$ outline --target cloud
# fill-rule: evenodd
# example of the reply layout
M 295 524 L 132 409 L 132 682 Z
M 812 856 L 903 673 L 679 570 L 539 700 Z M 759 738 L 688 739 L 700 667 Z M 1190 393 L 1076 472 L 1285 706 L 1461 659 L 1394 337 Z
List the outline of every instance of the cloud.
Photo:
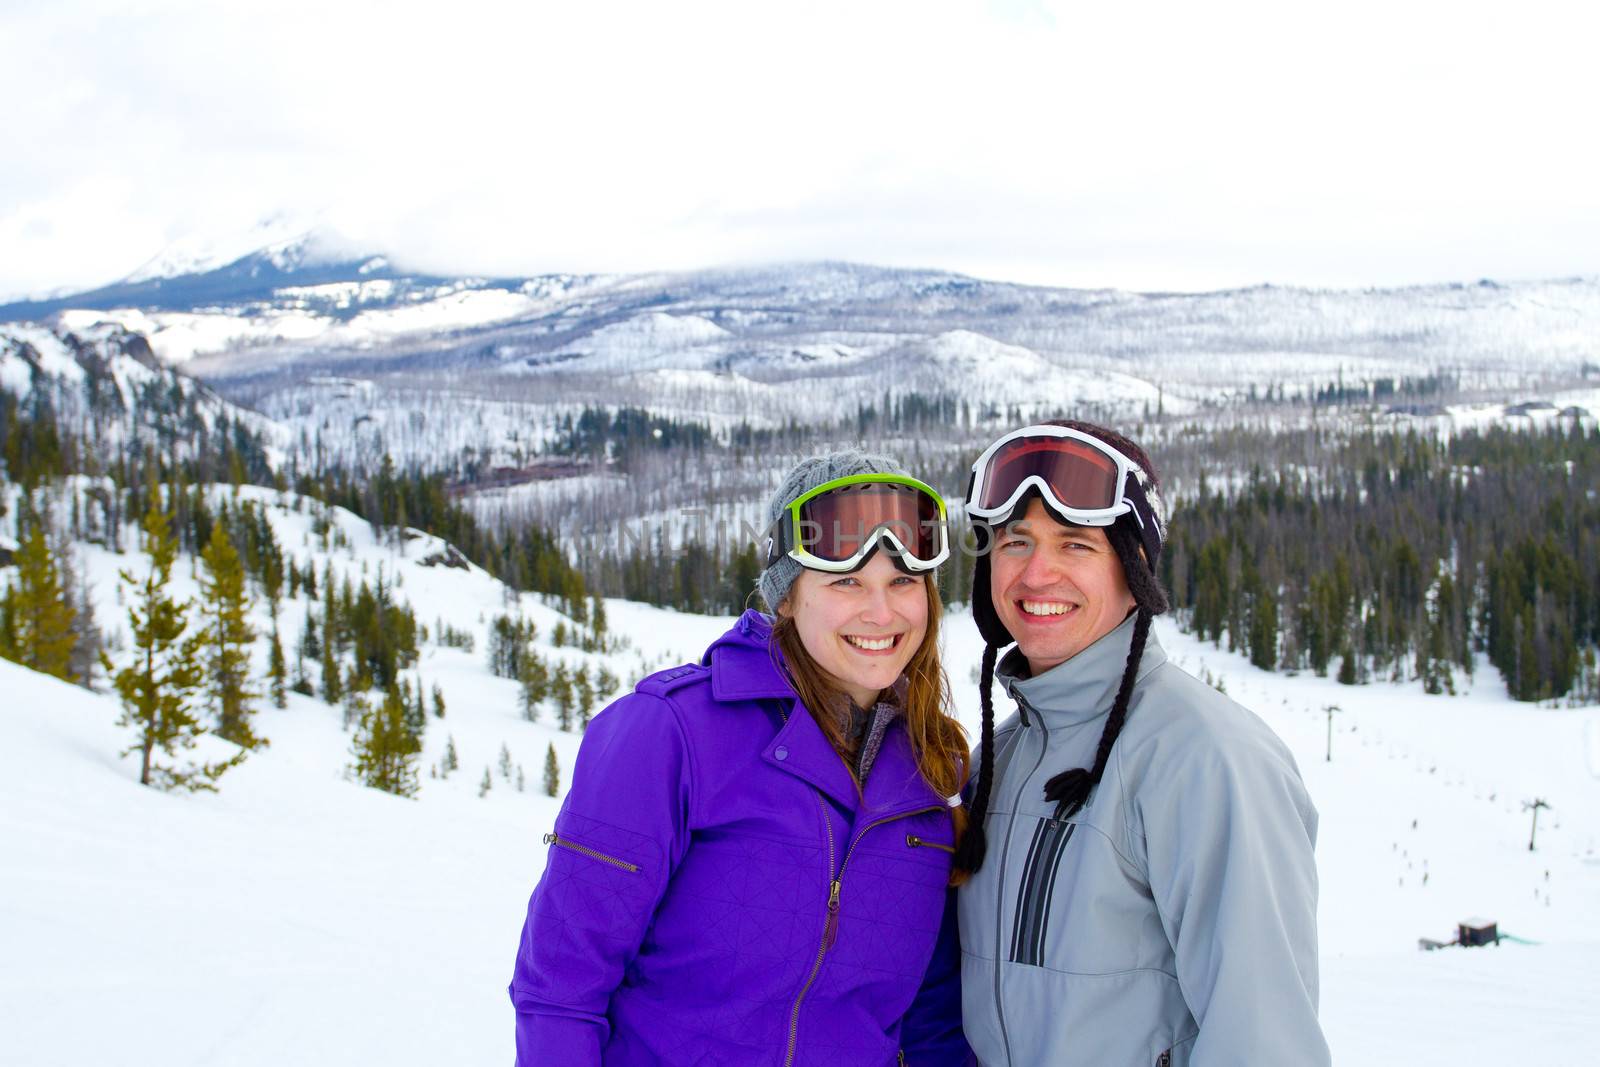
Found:
M 94 284 L 122 275 L 180 236 L 243 229 L 272 212 L 319 218 L 350 238 L 436 269 L 511 272 L 685 268 L 720 262 L 824 257 L 935 266 L 1021 280 L 1069 284 L 1200 288 L 1254 282 L 1356 284 L 1597 271 L 1600 147 L 1587 132 L 1600 69 L 1586 54 L 1596 20 L 1586 7 L 1344 4 L 1106 5 L 936 0 L 775 5 L 736 3 L 455 4 L 201 3 L 25 3 L 0 16 L 0 37 L 18 44 L 0 73 L 0 94 L 31 106 L 7 109 L 0 132 L 11 149 L 0 183 L 0 291 Z

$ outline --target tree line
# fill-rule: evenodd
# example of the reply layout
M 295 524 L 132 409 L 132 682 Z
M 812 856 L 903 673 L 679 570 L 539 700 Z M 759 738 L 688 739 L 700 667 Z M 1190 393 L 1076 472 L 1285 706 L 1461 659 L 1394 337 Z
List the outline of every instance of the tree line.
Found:
M 1265 669 L 1335 671 L 1340 682 L 1420 678 L 1428 692 L 1454 691 L 1457 672 L 1471 677 L 1481 657 L 1501 673 L 1511 694 L 1519 700 L 1596 699 L 1595 651 L 1600 632 L 1600 434 L 1573 421 L 1540 433 L 1494 428 L 1461 432 L 1444 441 L 1422 432 L 1368 433 L 1333 444 L 1315 464 L 1269 471 L 1254 467 L 1240 485 L 1214 491 L 1206 482 L 1175 509 L 1161 571 L 1182 621 L 1192 632 L 1246 653 Z

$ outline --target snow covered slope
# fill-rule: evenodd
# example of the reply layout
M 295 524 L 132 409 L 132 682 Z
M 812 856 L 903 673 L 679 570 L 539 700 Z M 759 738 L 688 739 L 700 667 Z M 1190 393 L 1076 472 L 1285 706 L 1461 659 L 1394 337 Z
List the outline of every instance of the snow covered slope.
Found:
M 447 717 L 429 720 L 423 765 L 437 764 L 450 737 L 463 766 L 447 779 L 424 777 L 416 801 L 361 788 L 342 777 L 350 745 L 337 708 L 291 693 L 287 709 L 261 708 L 256 723 L 273 744 L 224 778 L 218 796 L 169 796 L 139 787 L 113 701 L 0 662 L 0 854 L 6 858 L 0 888 L 0 1023 L 10 1058 L 38 1067 L 96 1062 L 171 1066 L 381 1062 L 398 1067 L 504 1062 L 510 1053 L 511 1015 L 505 992 L 526 897 L 539 874 L 557 802 L 536 792 L 545 749 L 552 742 L 567 775 L 580 737 L 519 717 L 514 684 L 485 670 L 486 622 L 519 600 L 482 572 L 421 566 L 436 541 L 379 542 L 365 522 L 336 511 L 335 526 L 350 546 L 326 554 L 294 499 L 247 487 L 243 494 L 265 505 L 279 541 L 299 560 L 375 577 L 380 565 L 430 628 L 439 620 L 476 636 L 475 652 L 426 643 L 417 673 L 445 693 Z M 1426 697 L 1415 686 L 1343 688 L 1326 679 L 1274 677 L 1158 622 L 1158 635 L 1178 663 L 1219 681 L 1290 744 L 1321 812 L 1323 1016 L 1338 1063 L 1487 1065 L 1587 1062 L 1600 1008 L 1600 708 L 1549 710 L 1510 703 L 1488 674 L 1464 697 Z M 609 627 L 629 644 L 603 657 L 548 645 L 559 614 L 527 595 L 519 609 L 538 624 L 540 654 L 609 667 L 622 678 L 693 657 L 730 621 L 608 601 Z M 975 671 L 980 650 L 972 622 L 959 610 L 946 619 L 946 661 L 966 723 L 976 733 Z M 1420 954 L 1417 937 L 1447 938 L 1455 921 L 1475 913 L 1498 919 L 1502 930 L 1534 943 Z M 130 561 L 86 545 L 85 561 L 103 625 L 117 619 L 111 572 Z M 478 785 L 503 745 L 527 773 L 525 793 L 492 770 L 493 789 L 480 799 Z M 1522 802 L 1537 795 L 1550 803 L 1531 854 Z M 1325 762 L 1327 704 L 1338 704 L 1331 762 Z M 287 601 L 283 632 L 296 634 L 304 604 Z M 185 567 L 178 568 L 179 591 L 194 591 Z
M 278 541 L 297 563 L 373 580 L 380 569 L 436 637 L 439 618 L 474 636 L 473 652 L 426 642 L 415 673 L 446 696 L 446 717 L 428 719 L 419 801 L 362 788 L 343 777 L 351 748 L 340 708 L 290 692 L 284 711 L 261 702 L 256 724 L 272 744 L 223 778 L 219 795 L 172 796 L 138 786 L 136 757 L 117 758 L 131 735 L 116 726 L 118 703 L 0 660 L 0 847 L 5 873 L 0 888 L 0 1027 L 7 1035 L 5 1061 L 38 1065 L 92 1061 L 132 1064 L 475 1063 L 498 1059 L 509 1024 L 504 993 L 522 909 L 544 859 L 540 842 L 559 803 L 539 793 L 547 746 L 554 744 L 565 775 L 570 773 L 579 738 L 556 729 L 549 708 L 540 723 L 527 722 L 517 709 L 515 684 L 486 670 L 487 619 L 517 611 L 538 626 L 545 658 L 595 668 L 601 657 L 549 644 L 554 627 L 569 620 L 529 595 L 520 604 L 482 570 L 425 565 L 445 545 L 425 535 L 381 545 L 366 522 L 334 508 L 329 538 L 350 547 L 323 551 L 311 508 L 295 510 L 296 498 L 246 486 L 240 497 L 264 505 Z M 138 559 L 83 544 L 79 553 L 102 627 L 114 632 L 126 623 L 115 599 L 117 567 L 138 567 Z M 640 649 L 625 648 L 604 658 L 622 676 L 650 670 Z M 281 623 L 291 652 L 308 604 L 286 599 Z M 498 772 L 502 745 L 526 778 L 526 792 Z M 450 743 L 461 768 L 444 779 L 429 776 Z M 172 579 L 180 597 L 198 592 L 186 565 Z M 270 625 L 260 602 L 252 620 L 263 634 Z M 257 642 L 256 675 L 265 671 L 265 642 Z M 493 788 L 480 799 L 482 774 L 491 769 Z

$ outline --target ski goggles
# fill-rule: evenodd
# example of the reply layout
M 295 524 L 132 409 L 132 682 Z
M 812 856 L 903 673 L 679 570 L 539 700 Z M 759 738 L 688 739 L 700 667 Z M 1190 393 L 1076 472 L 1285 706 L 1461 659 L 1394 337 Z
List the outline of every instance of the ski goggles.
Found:
M 1108 527 L 1123 515 L 1132 513 L 1138 525 L 1148 558 L 1153 564 L 1165 535 L 1159 502 L 1146 472 L 1139 465 L 1106 442 L 1072 427 L 1035 425 L 1012 432 L 991 444 L 975 461 L 968 483 L 965 510 L 971 518 L 994 526 L 1009 520 L 1028 492 L 1035 491 L 1061 520 L 1078 525 Z
M 768 532 L 765 549 L 765 566 L 770 566 L 786 555 L 809 569 L 844 574 L 862 567 L 873 550 L 883 544 L 900 569 L 914 573 L 932 570 L 949 557 L 946 503 L 931 486 L 908 476 L 889 474 L 862 474 L 835 479 L 814 488 L 788 504 Z

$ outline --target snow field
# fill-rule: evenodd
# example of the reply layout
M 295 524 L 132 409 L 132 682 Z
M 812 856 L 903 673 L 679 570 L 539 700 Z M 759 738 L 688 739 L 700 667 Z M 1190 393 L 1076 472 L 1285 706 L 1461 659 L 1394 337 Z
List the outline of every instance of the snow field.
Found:
M 115 701 L 0 662 L 6 744 L 0 747 L 0 1031 L 15 1062 L 38 1066 L 95 1062 L 174 1065 L 386 1062 L 397 1067 L 506 1061 L 512 1018 L 505 992 L 527 896 L 539 876 L 558 801 L 541 795 L 545 746 L 555 744 L 566 788 L 580 737 L 519 716 L 515 683 L 487 672 L 487 622 L 510 609 L 504 588 L 484 573 L 418 565 L 439 542 L 378 543 L 367 523 L 336 510 L 335 523 L 350 547 L 331 550 L 335 568 L 375 580 L 380 565 L 431 632 L 439 619 L 475 635 L 472 653 L 425 642 L 415 673 L 444 691 L 447 717 L 428 719 L 419 798 L 407 801 L 363 788 L 342 776 L 351 743 L 339 708 L 292 693 L 283 711 L 261 700 L 255 726 L 273 743 L 223 778 L 218 795 L 167 795 L 139 787 Z M 1214 679 L 1266 721 L 1292 749 L 1319 810 L 1323 1019 L 1338 1064 L 1534 1064 L 1587 1061 L 1600 1004 L 1600 708 L 1548 709 L 1510 703 L 1490 669 L 1461 697 L 1427 697 L 1415 686 L 1340 687 L 1330 679 L 1270 675 L 1159 620 L 1156 632 L 1177 664 Z M 695 659 L 730 621 L 608 600 L 609 629 L 628 644 L 604 657 L 548 646 L 559 613 L 528 596 L 512 599 L 539 626 L 538 653 L 608 667 L 625 682 L 659 666 Z M 945 659 L 962 720 L 977 738 L 975 672 L 982 646 L 963 609 L 943 624 Z M 324 570 L 309 511 L 280 510 L 272 491 L 246 487 L 240 497 L 264 503 L 285 551 Z M 1473 914 L 1499 920 L 1502 931 L 1538 943 L 1420 953 L 1417 937 L 1450 938 L 1454 923 Z M 140 566 L 142 557 L 81 549 L 103 628 L 119 621 L 114 569 Z M 291 664 L 306 602 L 285 600 L 280 629 Z M 521 794 L 494 769 L 503 743 L 527 776 Z M 462 767 L 446 780 L 428 777 L 452 736 Z M 1543 797 L 1537 852 L 1528 853 L 1526 798 Z M 1324 761 L 1328 704 L 1337 704 L 1332 763 Z M 193 595 L 189 568 L 180 560 L 175 589 Z M 257 604 L 253 622 L 266 632 L 266 607 Z M 477 796 L 487 766 L 493 789 Z

